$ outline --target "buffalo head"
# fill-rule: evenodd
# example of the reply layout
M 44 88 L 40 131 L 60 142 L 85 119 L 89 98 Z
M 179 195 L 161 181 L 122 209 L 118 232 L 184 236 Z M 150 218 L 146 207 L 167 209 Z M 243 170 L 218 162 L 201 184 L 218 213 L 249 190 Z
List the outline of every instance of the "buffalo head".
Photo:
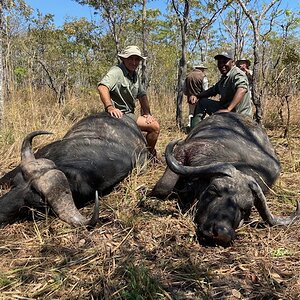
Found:
M 90 220 L 81 215 L 79 211 L 76 207 L 73 200 L 72 195 L 68 181 L 64 173 L 58 169 L 53 161 L 45 158 L 36 159 L 32 151 L 32 140 L 35 136 L 43 134 L 51 134 L 46 131 L 35 131 L 26 136 L 23 142 L 21 150 L 21 162 L 20 167 L 25 180 L 38 194 L 42 196 L 53 211 L 60 219 L 73 226 L 93 226 L 97 223 L 99 212 L 99 202 L 97 192 L 96 195 L 95 206 L 93 215 Z
M 255 206 L 263 219 L 270 225 L 288 225 L 300 216 L 300 207 L 298 203 L 296 212 L 290 216 L 284 217 L 276 217 L 272 215 L 267 205 L 264 194 L 260 186 L 253 177 L 244 173 L 237 169 L 244 163 L 227 163 L 219 162 L 208 165 L 196 166 L 186 166 L 176 160 L 173 154 L 173 149 L 177 141 L 170 142 L 166 149 L 166 161 L 170 170 L 179 176 L 191 179 L 200 186 L 204 180 L 208 182 L 205 186 L 204 190 L 196 196 L 197 203 L 196 206 L 195 221 L 197 229 L 197 234 L 200 239 L 222 245 L 228 245 L 235 239 L 235 229 L 238 228 L 241 222 L 249 217 L 252 206 Z

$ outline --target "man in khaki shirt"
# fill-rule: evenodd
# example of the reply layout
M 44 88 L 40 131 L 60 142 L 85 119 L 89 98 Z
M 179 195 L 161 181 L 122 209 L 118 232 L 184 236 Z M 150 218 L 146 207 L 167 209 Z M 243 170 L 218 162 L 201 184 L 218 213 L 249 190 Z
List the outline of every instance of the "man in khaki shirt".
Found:
M 101 80 L 98 85 L 98 90 L 106 111 L 112 116 L 118 118 L 122 118 L 123 115 L 126 114 L 134 119 L 141 130 L 146 132 L 146 138 L 150 152 L 156 159 L 156 151 L 155 146 L 159 135 L 160 129 L 158 121 L 151 115 L 149 103 L 146 93 L 141 83 L 141 79 L 137 71 L 141 61 L 145 59 L 142 55 L 140 49 L 136 46 L 128 46 L 120 53 L 118 55 L 121 60 L 120 64 L 111 68 L 108 72 Z M 141 107 L 142 115 L 137 117 L 135 114 L 135 103 L 138 98 Z
M 232 53 L 228 51 L 217 55 L 214 57 L 217 61 L 218 68 L 221 74 L 221 77 L 217 83 L 207 90 L 204 91 L 197 95 L 195 113 L 192 122 L 192 127 L 194 127 L 204 118 L 206 114 L 212 114 L 216 112 L 235 112 L 247 115 L 252 117 L 252 105 L 250 96 L 249 83 L 246 74 L 237 67 L 235 65 Z M 217 95 L 221 95 L 219 101 L 207 98 Z
M 242 58 L 236 61 L 236 66 L 240 68 L 247 76 L 249 83 L 250 87 L 252 84 L 252 80 L 253 82 L 252 76 L 253 78 L 253 73 L 251 69 L 250 71 L 250 67 L 251 63 L 250 60 L 249 60 L 245 58 Z
M 193 98 L 195 98 L 196 99 L 198 94 L 199 94 L 203 91 L 208 89 L 208 80 L 205 71 L 208 68 L 202 63 L 198 64 L 200 65 L 195 65 L 190 73 L 186 77 L 183 90 L 185 95 L 187 96 L 187 101 L 189 104 L 189 121 L 188 126 L 190 129 L 191 125 L 191 121 L 194 115 L 195 108 L 195 104 L 190 104 L 193 102 Z

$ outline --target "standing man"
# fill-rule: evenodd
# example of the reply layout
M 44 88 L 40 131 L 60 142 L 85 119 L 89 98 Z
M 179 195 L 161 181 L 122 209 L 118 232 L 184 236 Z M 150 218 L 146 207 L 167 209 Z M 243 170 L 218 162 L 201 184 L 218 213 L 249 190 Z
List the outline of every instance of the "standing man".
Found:
M 236 65 L 245 73 L 248 79 L 250 90 L 250 97 L 252 101 L 252 96 L 253 78 L 253 73 L 251 69 L 250 71 L 250 66 L 251 64 L 250 60 L 246 59 L 247 58 L 243 58 L 241 59 L 236 61 Z
M 221 74 L 221 77 L 217 83 L 207 90 L 197 95 L 195 113 L 192 122 L 192 127 L 199 123 L 205 116 L 207 114 L 212 114 L 216 112 L 231 112 L 231 111 L 247 115 L 252 117 L 252 108 L 250 95 L 249 84 L 246 74 L 237 67 L 235 65 L 232 53 L 228 51 L 219 54 L 214 57 L 217 62 L 218 68 Z M 217 95 L 221 95 L 219 101 L 207 98 Z
M 208 89 L 208 80 L 205 71 L 208 68 L 202 63 L 199 64 L 194 66 L 192 71 L 187 75 L 184 86 L 184 93 L 187 97 L 187 101 L 189 105 L 189 120 L 188 127 L 191 128 L 191 122 L 194 115 L 195 105 L 197 97 L 201 92 Z
M 122 62 L 116 66 L 113 66 L 98 84 L 98 89 L 101 101 L 103 102 L 105 109 L 110 115 L 116 118 L 122 118 L 125 113 L 136 121 L 139 128 L 146 133 L 146 138 L 150 153 L 151 153 L 153 158 L 156 158 L 157 153 L 155 147 L 159 135 L 160 129 L 159 123 L 151 114 L 149 103 L 146 93 L 141 83 L 141 78 L 137 71 L 141 61 L 147 58 L 143 57 L 140 50 L 136 45 L 126 47 L 118 56 Z M 138 99 L 141 107 L 142 116 L 135 116 L 135 107 L 137 98 Z
M 236 61 L 236 66 L 240 68 L 246 75 L 248 79 L 250 86 L 252 85 L 252 79 L 253 73 L 251 69 L 250 71 L 250 67 L 251 63 L 250 60 L 246 59 L 247 58 L 243 58 L 241 59 Z

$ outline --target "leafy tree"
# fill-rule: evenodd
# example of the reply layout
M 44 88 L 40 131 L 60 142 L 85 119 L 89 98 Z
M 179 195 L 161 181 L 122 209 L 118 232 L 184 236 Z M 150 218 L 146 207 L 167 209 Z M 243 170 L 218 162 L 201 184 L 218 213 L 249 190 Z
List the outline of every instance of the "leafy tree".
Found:
M 175 18 L 179 24 L 180 34 L 180 50 L 179 55 L 177 87 L 176 108 L 176 123 L 180 129 L 182 126 L 182 110 L 183 90 L 183 86 L 187 70 L 187 50 L 190 45 L 194 44 L 193 50 L 200 43 L 202 39 L 205 39 L 205 45 L 207 46 L 208 31 L 219 14 L 227 5 L 227 1 L 223 4 L 218 1 L 200 1 L 186 0 L 182 1 L 176 0 L 171 1 L 173 11 L 175 12 Z M 202 58 L 206 57 L 202 50 L 201 57 Z
M 4 97 L 9 94 L 11 87 L 11 75 L 13 71 L 13 68 L 11 64 L 12 48 L 11 46 L 13 41 L 12 32 L 12 23 L 14 22 L 20 24 L 21 18 L 13 18 L 17 14 L 19 16 L 27 18 L 30 12 L 24 0 L 0 0 L 0 65 L 0 125 L 3 119 L 4 113 Z
M 158 9 L 147 9 L 150 0 L 136 1 L 90 1 L 76 0 L 76 2 L 94 7 L 99 17 L 91 22 L 85 19 L 69 19 L 59 29 L 55 25 L 51 14 L 42 15 L 39 11 L 35 17 L 27 6 L 16 0 L 8 2 L 14 4 L 2 10 L 5 14 L 2 30 L 4 82 L 6 87 L 2 90 L 12 93 L 28 86 L 34 89 L 50 89 L 59 102 L 63 103 L 65 97 L 79 92 L 94 91 L 97 82 L 106 72 L 109 67 L 116 62 L 118 49 L 129 44 L 138 44 L 148 58 L 144 76 L 145 85 L 160 96 L 165 93 L 174 96 L 174 105 L 177 101 L 176 122 L 181 128 L 183 94 L 182 89 L 188 66 L 197 59 L 211 63 L 216 51 L 226 45 L 235 45 L 236 55 L 254 52 L 255 33 L 258 35 L 256 50 L 258 57 L 256 65 L 256 92 L 260 99 L 265 94 L 275 91 L 285 99 L 285 95 L 299 90 L 299 68 L 293 66 L 299 61 L 299 39 L 297 32 L 299 25 L 299 14 L 295 12 L 279 10 L 279 1 L 273 0 L 272 5 L 261 6 L 256 0 L 247 1 L 244 8 L 239 2 L 244 0 L 227 1 L 203 0 L 171 0 L 165 14 Z M 246 10 L 253 16 L 254 26 L 246 15 Z M 211 72 L 208 76 L 216 78 L 220 74 Z M 258 33 L 252 29 L 258 27 Z
M 138 2 L 134 0 L 114 0 L 110 1 L 106 0 L 74 0 L 82 5 L 88 5 L 94 8 L 106 22 L 107 23 L 109 32 L 113 38 L 115 46 L 115 53 L 119 53 L 120 47 L 123 43 L 122 42 L 127 37 L 122 32 L 126 32 L 127 26 L 130 22 L 132 15 L 133 10 L 134 12 L 134 7 Z
M 250 1 L 246 3 L 242 0 L 236 0 L 240 5 L 251 24 L 253 32 L 253 53 L 254 57 L 253 70 L 253 84 L 252 97 L 254 104 L 256 108 L 255 114 L 255 118 L 258 123 L 260 123 L 262 118 L 262 109 L 261 100 L 263 92 L 263 88 L 259 86 L 260 78 L 265 69 L 261 68 L 261 72 L 259 72 L 260 67 L 262 67 L 263 63 L 261 41 L 265 39 L 267 35 L 271 32 L 274 21 L 279 11 L 279 5 L 282 0 L 274 0 L 266 4 L 263 3 L 261 7 L 257 8 L 258 9 L 252 8 L 258 3 L 255 1 Z

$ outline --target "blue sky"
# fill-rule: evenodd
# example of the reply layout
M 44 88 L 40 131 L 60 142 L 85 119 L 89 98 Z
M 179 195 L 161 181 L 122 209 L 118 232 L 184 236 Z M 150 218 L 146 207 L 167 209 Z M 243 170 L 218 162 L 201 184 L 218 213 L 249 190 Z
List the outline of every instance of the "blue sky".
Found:
M 35 10 L 37 9 L 44 14 L 50 13 L 54 15 L 54 21 L 57 26 L 61 26 L 64 22 L 66 18 L 71 17 L 85 17 L 89 20 L 94 19 L 93 10 L 88 6 L 79 5 L 77 2 L 70 0 L 25 0 L 27 4 Z
M 96 18 L 93 13 L 95 11 L 87 5 L 79 5 L 76 1 L 70 0 L 25 0 L 27 4 L 31 7 L 36 11 L 37 9 L 44 14 L 50 13 L 54 15 L 54 21 L 57 26 L 62 26 L 66 18 L 73 17 L 85 17 L 89 20 Z M 166 6 L 167 1 L 159 0 L 152 0 L 148 7 L 157 8 Z
M 54 21 L 57 26 L 61 26 L 64 22 L 66 18 L 71 17 L 85 17 L 89 20 L 94 18 L 93 10 L 89 7 L 85 5 L 85 6 L 80 5 L 76 2 L 72 0 L 25 0 L 28 5 L 35 9 L 39 9 L 43 14 L 50 13 L 54 15 Z M 282 0 L 282 4 L 281 7 L 299 11 L 300 9 L 300 0 Z M 154 0 L 148 3 L 155 8 L 162 8 L 166 7 L 167 0 Z

